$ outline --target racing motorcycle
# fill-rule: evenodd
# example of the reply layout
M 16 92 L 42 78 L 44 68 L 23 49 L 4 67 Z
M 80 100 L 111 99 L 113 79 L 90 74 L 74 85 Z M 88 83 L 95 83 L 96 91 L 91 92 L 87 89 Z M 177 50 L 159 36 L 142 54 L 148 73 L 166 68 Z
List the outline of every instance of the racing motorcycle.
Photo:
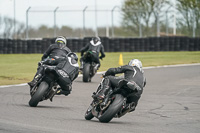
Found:
M 35 85 L 30 90 L 30 92 L 31 98 L 29 102 L 29 106 L 34 107 L 35 107 L 39 104 L 38 103 L 44 100 L 50 99 L 51 103 L 53 99 L 53 98 L 57 91 L 59 87 L 58 82 L 57 84 L 58 74 L 56 72 L 55 67 L 57 66 L 52 66 L 46 65 L 42 62 L 40 62 L 41 67 L 43 67 L 44 73 L 39 79 Z M 63 76 L 63 73 L 62 74 Z
M 83 82 L 91 82 L 92 77 L 96 74 L 97 70 L 96 67 L 95 69 L 96 64 L 93 60 L 92 55 L 93 57 L 92 51 L 87 51 L 84 55 L 83 57 L 84 61 L 82 73 L 83 75 Z
M 90 120 L 94 117 L 95 117 L 101 122 L 106 123 L 110 122 L 115 116 L 115 118 L 119 118 L 126 114 L 127 112 L 132 111 L 135 109 L 135 104 L 133 103 L 129 103 L 131 104 L 126 103 L 127 99 L 128 96 L 132 93 L 136 92 L 134 85 L 134 83 L 130 82 L 129 82 L 126 80 L 121 80 L 119 83 L 118 87 L 117 87 L 114 89 L 110 89 L 110 90 L 107 94 L 104 99 L 100 99 L 95 97 L 95 95 L 102 91 L 102 84 L 103 80 L 102 80 L 98 87 L 96 92 L 94 92 L 92 96 L 93 98 L 93 100 L 86 112 L 85 114 L 85 118 L 86 120 Z

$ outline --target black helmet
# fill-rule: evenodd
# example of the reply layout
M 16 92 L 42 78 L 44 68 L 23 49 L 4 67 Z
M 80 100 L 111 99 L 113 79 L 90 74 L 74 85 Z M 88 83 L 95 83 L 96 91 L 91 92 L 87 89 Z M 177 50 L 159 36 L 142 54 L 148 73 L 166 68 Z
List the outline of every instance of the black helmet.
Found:
M 92 39 L 95 45 L 98 41 L 99 43 L 101 40 L 99 37 L 96 37 L 92 38 Z
M 65 37 L 63 36 L 58 36 L 55 41 L 55 43 L 60 43 L 66 45 L 67 43 L 67 41 Z
M 76 64 L 78 61 L 78 57 L 76 53 L 72 52 L 71 51 L 68 55 L 69 58 L 71 58 L 71 62 L 72 64 Z

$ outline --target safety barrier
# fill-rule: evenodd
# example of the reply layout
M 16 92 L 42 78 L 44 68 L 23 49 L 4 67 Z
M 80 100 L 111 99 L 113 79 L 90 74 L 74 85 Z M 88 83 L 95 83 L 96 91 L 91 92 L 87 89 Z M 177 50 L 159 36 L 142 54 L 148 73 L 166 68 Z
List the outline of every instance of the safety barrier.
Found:
M 101 37 L 102 44 L 104 45 L 104 48 L 106 52 L 121 52 L 150 51 L 200 51 L 200 38 L 180 37 L 160 37 L 138 38 L 113 38 Z M 40 40 L 18 40 L 4 39 L 0 39 L 0 54 L 6 54 L 25 53 L 43 53 L 47 49 L 50 44 L 54 43 L 55 39 L 56 38 L 44 38 Z M 81 39 L 78 38 L 68 39 L 68 43 L 67 45 L 72 51 L 76 52 L 80 52 L 80 49 L 88 43 L 90 42 L 91 38 L 92 37 L 89 37 Z

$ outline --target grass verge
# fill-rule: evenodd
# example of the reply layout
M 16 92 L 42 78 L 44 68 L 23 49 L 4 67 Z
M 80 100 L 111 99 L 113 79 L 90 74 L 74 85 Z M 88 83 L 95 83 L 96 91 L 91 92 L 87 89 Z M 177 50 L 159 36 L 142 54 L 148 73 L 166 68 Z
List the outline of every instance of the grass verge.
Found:
M 99 71 L 106 71 L 108 68 L 113 67 L 118 67 L 119 65 L 119 57 L 120 53 L 123 55 L 123 63 L 126 64 L 132 59 L 135 58 L 140 59 L 142 62 L 144 67 L 151 66 L 173 65 L 176 64 L 183 64 L 200 63 L 200 51 L 190 52 L 186 51 L 186 52 L 112 52 L 106 53 L 106 57 L 101 62 L 101 66 Z M 24 83 L 29 82 L 33 77 L 36 72 L 37 67 L 37 63 L 40 61 L 42 54 L 0 54 L 0 85 L 6 85 Z M 80 53 L 77 53 L 79 56 L 80 58 Z

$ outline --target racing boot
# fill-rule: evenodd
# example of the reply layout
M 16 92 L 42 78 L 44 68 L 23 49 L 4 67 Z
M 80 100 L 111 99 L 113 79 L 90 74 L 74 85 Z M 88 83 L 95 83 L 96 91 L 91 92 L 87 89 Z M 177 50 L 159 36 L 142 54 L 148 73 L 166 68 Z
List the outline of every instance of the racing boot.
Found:
M 70 91 L 68 90 L 63 90 L 60 88 L 59 88 L 56 93 L 56 95 L 61 95 L 62 94 L 66 96 L 70 94 Z
M 108 98 L 106 96 L 110 90 L 111 89 L 110 86 L 110 80 L 108 78 L 104 78 L 101 85 L 101 91 L 97 94 L 96 94 L 92 97 L 95 99 L 103 100 L 103 101 L 102 105 L 106 105 L 108 100 Z
M 110 87 L 107 87 L 105 88 L 97 94 L 95 93 L 96 94 L 92 93 L 95 95 L 91 96 L 95 99 L 99 100 L 103 100 L 104 101 L 100 104 L 103 106 L 105 106 L 106 105 L 108 101 L 108 97 L 107 94 L 110 90 Z
M 97 63 L 94 68 L 94 73 L 96 73 L 100 66 L 101 65 Z
M 82 58 L 82 56 L 80 60 L 80 66 L 79 68 L 82 72 L 84 63 Z
M 94 97 L 100 99 L 104 99 L 110 89 L 111 88 L 107 87 L 105 88 L 97 94 L 92 97 Z
M 105 95 L 106 96 L 110 89 L 110 80 L 108 78 L 104 78 L 101 84 L 101 91 L 97 94 L 94 96 L 101 99 L 104 99 Z
M 37 74 L 31 82 L 28 82 L 28 84 L 30 87 L 31 88 L 35 86 L 35 85 L 42 75 L 40 74 L 38 74 L 38 76 Z
M 82 71 L 83 69 L 83 64 L 82 62 L 79 69 Z
M 64 90 L 64 88 L 62 89 L 63 88 L 58 88 L 57 92 L 56 93 L 57 95 L 61 95 L 62 94 L 66 96 L 70 94 L 72 89 L 72 86 L 70 84 L 67 89 L 66 87 Z

